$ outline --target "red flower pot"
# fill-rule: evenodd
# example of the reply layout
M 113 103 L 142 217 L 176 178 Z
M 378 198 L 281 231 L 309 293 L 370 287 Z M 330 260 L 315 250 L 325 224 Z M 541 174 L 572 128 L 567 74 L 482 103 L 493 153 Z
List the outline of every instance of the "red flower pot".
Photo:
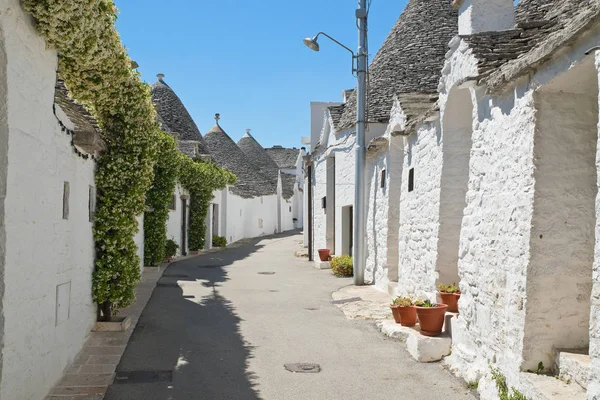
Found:
M 392 313 L 394 319 L 397 324 L 400 324 L 401 322 L 401 315 L 399 310 L 401 306 L 393 305 L 391 306 L 390 306 Z
M 458 312 L 458 301 L 460 297 L 461 293 L 460 292 L 456 293 L 450 293 L 440 292 L 441 302 L 442 303 L 448 305 L 448 307 L 447 311 L 450 312 Z
M 330 260 L 330 249 L 320 249 L 318 250 L 319 256 L 321 261 L 325 262 Z
M 440 336 L 444 322 L 445 313 L 448 307 L 446 304 L 438 304 L 434 307 L 422 307 L 416 306 L 416 311 L 418 316 L 420 327 L 420 334 L 427 336 Z

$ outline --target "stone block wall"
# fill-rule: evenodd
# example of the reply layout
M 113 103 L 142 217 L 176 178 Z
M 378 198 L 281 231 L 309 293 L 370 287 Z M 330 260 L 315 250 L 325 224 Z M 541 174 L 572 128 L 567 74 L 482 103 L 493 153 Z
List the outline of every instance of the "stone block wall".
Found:
M 435 301 L 436 294 L 435 285 L 437 278 L 435 271 L 437 253 L 442 165 L 442 147 L 439 124 L 433 123 L 420 126 L 416 132 L 404 140 L 404 154 L 400 193 L 400 211 L 398 255 L 399 259 L 399 266 L 398 291 L 400 295 L 412 294 L 418 296 L 423 296 Z M 414 171 L 414 188 L 410 193 L 408 185 L 410 170 Z

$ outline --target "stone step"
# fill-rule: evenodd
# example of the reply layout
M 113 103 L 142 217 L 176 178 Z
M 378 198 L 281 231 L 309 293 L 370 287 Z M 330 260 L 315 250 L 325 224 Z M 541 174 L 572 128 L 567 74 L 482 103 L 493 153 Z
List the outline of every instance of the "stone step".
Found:
M 564 349 L 558 350 L 558 354 L 556 358 L 556 370 L 558 371 L 560 379 L 566 382 L 573 382 L 579 384 L 582 388 L 587 389 L 587 385 L 590 365 L 590 357 L 588 354 L 588 349 Z
M 404 341 L 406 341 L 407 350 L 412 357 L 419 362 L 431 362 L 438 361 L 450 354 L 452 341 L 447 331 L 436 337 L 430 337 L 419 334 L 419 324 L 414 327 L 404 327 L 392 320 L 378 321 L 377 324 L 378 328 L 387 336 Z
M 539 375 L 532 373 L 521 372 L 521 382 L 523 385 L 523 394 L 528 398 L 539 400 L 587 400 L 586 390 L 574 382 L 569 384 L 564 381 L 553 376 Z
M 388 286 L 387 288 L 388 294 L 394 298 L 397 297 L 398 283 L 399 282 L 388 282 Z

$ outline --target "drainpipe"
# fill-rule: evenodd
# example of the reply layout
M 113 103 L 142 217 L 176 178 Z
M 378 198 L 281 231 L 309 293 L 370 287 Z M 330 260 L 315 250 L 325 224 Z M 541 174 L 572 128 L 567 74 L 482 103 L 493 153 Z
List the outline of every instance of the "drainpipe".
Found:
M 309 261 L 314 261 L 313 252 L 313 180 L 312 175 L 313 171 L 312 162 L 311 161 L 308 165 L 308 211 L 308 247 Z
M 358 286 L 364 285 L 364 275 L 366 260 L 366 241 L 365 237 L 366 223 L 366 216 L 367 212 L 365 194 L 365 165 L 366 161 L 365 136 L 366 120 L 365 122 L 366 95 L 367 53 L 367 19 L 366 0 L 359 0 L 359 6 L 356 12 L 356 17 L 358 21 L 359 35 L 359 41 L 357 59 L 357 73 L 358 77 L 357 100 L 356 141 L 357 144 L 355 154 L 355 209 L 353 218 L 354 220 L 354 234 L 355 242 L 353 248 L 354 284 Z

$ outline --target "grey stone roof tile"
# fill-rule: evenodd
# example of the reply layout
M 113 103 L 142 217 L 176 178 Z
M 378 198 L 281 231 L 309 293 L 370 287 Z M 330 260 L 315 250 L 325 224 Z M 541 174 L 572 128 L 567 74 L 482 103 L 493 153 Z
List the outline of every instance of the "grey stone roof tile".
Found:
M 512 30 L 501 32 L 486 32 L 462 37 L 469 45 L 478 61 L 479 76 L 477 78 L 479 84 L 486 85 L 490 92 L 496 92 L 501 90 L 509 83 L 546 61 L 560 48 L 571 43 L 579 35 L 600 21 L 600 0 L 524 0 L 515 8 L 516 27 Z
M 281 173 L 282 187 L 282 197 L 286 200 L 288 200 L 293 197 L 294 193 L 294 188 L 296 181 L 296 175 L 293 174 Z
M 340 104 L 342 105 L 337 105 L 328 107 L 329 112 L 331 116 L 333 122 L 334 130 L 339 133 L 341 126 L 341 121 L 346 105 L 344 104 Z
M 198 128 L 191 116 L 180 99 L 170 86 L 161 78 L 164 76 L 159 74 L 159 79 L 152 87 L 152 99 L 161 118 L 171 131 L 170 133 L 174 133 L 178 134 L 180 140 L 194 141 L 198 142 L 200 154 L 207 154 L 208 152 L 206 145 Z
M 106 150 L 106 145 L 101 136 L 101 131 L 96 120 L 84 106 L 69 96 L 69 92 L 63 80 L 57 77 L 55 88 L 54 100 L 55 104 L 59 106 L 73 124 L 75 129 L 76 134 L 72 142 L 86 152 L 92 154 Z
M 368 98 L 368 122 L 388 123 L 394 96 L 403 93 L 427 93 L 436 92 L 449 41 L 458 33 L 458 20 L 457 13 L 448 0 L 410 0 L 369 67 Z M 347 103 L 340 124 L 340 129 L 345 130 L 354 126 L 356 118 L 356 92 L 353 92 Z
M 257 197 L 276 194 L 277 186 L 260 173 L 258 168 L 248 159 L 244 153 L 217 123 L 204 137 L 207 147 L 215 162 L 221 167 L 227 169 L 237 176 L 237 182 L 232 188 L 232 192 L 240 197 L 247 198 Z
M 258 143 L 250 133 L 246 133 L 237 143 L 238 147 L 242 150 L 250 162 L 259 168 L 262 175 L 269 179 L 272 183 L 276 185 L 279 171 L 279 167 L 272 159 L 262 146 Z
M 296 162 L 299 155 L 300 150 L 295 148 L 291 149 L 278 146 L 273 146 L 273 147 L 265 149 L 268 154 L 277 165 L 281 169 L 296 169 Z

